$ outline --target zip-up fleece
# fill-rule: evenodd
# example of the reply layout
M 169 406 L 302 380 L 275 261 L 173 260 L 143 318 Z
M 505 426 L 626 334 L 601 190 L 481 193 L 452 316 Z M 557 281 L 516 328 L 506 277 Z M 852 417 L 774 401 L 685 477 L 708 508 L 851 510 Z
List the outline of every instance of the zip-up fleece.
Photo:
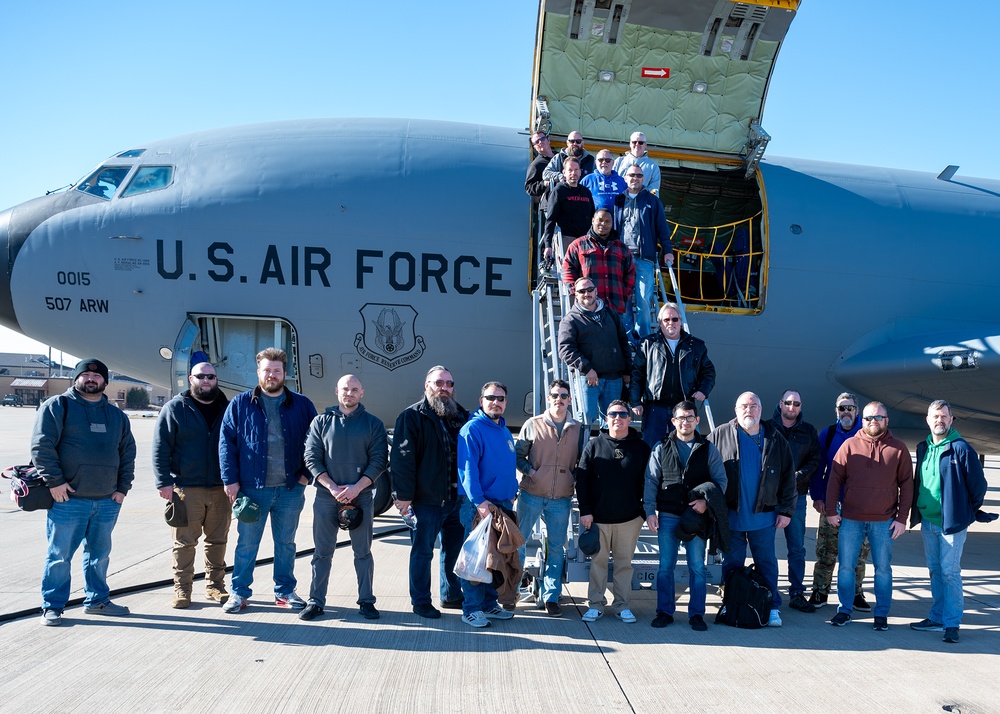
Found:
M 336 485 L 353 485 L 359 481 L 363 475 L 373 482 L 364 490 L 372 489 L 375 482 L 386 469 L 388 461 L 388 446 L 386 430 L 382 421 L 364 409 L 364 405 L 360 404 L 349 414 L 343 414 L 338 406 L 332 406 L 312 421 L 305 444 L 304 461 L 314 479 L 325 472 Z M 325 490 L 317 480 L 316 487 Z

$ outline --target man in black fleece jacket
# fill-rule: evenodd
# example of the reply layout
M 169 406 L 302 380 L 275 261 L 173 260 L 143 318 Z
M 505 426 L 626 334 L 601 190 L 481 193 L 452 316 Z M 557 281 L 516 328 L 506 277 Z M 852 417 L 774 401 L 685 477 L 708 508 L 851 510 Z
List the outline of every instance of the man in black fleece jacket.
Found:
M 586 445 L 577 470 L 577 493 L 581 516 L 580 524 L 588 529 L 596 523 L 600 533 L 600 551 L 592 557 L 588 595 L 590 607 L 581 619 L 591 623 L 603 616 L 607 586 L 609 553 L 614 558 L 613 595 L 612 608 L 623 622 L 633 623 L 637 620 L 629 608 L 633 569 L 631 563 L 644 518 L 643 502 L 644 476 L 650 455 L 650 448 L 630 425 L 630 408 L 623 400 L 615 400 L 609 405 L 607 413 L 609 427 Z

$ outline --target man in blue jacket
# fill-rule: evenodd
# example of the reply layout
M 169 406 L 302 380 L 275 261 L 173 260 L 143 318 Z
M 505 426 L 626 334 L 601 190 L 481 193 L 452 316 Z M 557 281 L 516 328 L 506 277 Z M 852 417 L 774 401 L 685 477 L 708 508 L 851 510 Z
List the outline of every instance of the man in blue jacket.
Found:
M 507 389 L 501 382 L 489 381 L 481 389 L 480 408 L 460 430 L 458 440 L 458 463 L 460 490 L 463 496 L 460 508 L 460 517 L 467 538 L 472 529 L 476 513 L 483 517 L 490 513 L 491 504 L 511 512 L 518 488 L 516 473 L 516 456 L 514 440 L 502 417 L 506 407 Z M 464 599 L 462 620 L 471 627 L 478 628 L 490 626 L 490 619 L 511 619 L 515 613 L 499 605 L 497 589 L 491 584 L 475 583 L 462 579 L 461 583 Z
M 960 563 L 969 525 L 976 520 L 976 513 L 982 505 L 987 488 L 984 472 L 977 453 L 952 426 L 954 420 L 948 401 L 936 400 L 929 405 L 926 420 L 932 433 L 917 446 L 917 467 L 915 471 L 915 506 L 911 512 L 911 527 L 921 524 L 925 554 L 930 576 L 933 603 L 927 618 L 910 625 L 912 629 L 922 631 L 944 631 L 943 641 L 949 643 L 958 643 L 964 600 Z
M 228 599 L 225 583 L 225 558 L 231 519 L 231 508 L 222 483 L 219 462 L 219 442 L 222 419 L 229 401 L 219 388 L 216 370 L 210 363 L 200 362 L 191 369 L 189 378 L 190 389 L 172 398 L 161 410 L 156 423 L 153 440 L 153 471 L 159 495 L 167 501 L 172 500 L 174 491 L 178 491 L 183 500 L 188 526 L 173 528 L 174 595 L 171 602 L 172 607 L 179 609 L 187 608 L 191 602 L 196 547 L 199 539 L 204 536 L 206 595 L 210 600 L 224 604 Z
M 225 492 L 232 503 L 241 492 L 261 507 L 261 519 L 252 523 L 239 521 L 232 579 L 232 594 L 222 609 L 228 613 L 238 613 L 245 609 L 252 592 L 253 572 L 261 539 L 269 515 L 274 546 L 274 591 L 276 607 L 301 610 L 307 603 L 295 593 L 294 561 L 296 549 L 294 539 L 304 502 L 304 493 L 309 473 L 303 461 L 305 440 L 310 423 L 317 413 L 311 400 L 284 387 L 288 356 L 283 350 L 273 347 L 260 351 L 256 357 L 259 386 L 233 397 L 224 416 L 219 451 Z

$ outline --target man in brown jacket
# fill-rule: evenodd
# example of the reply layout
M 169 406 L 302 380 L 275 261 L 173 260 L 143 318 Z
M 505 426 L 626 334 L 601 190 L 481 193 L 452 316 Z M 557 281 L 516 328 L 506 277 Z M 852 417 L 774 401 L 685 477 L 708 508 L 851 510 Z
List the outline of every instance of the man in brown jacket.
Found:
M 887 618 L 892 598 L 892 541 L 904 533 L 913 498 L 913 469 L 910 454 L 905 444 L 891 435 L 886 407 L 881 402 L 871 402 L 864 407 L 862 430 L 845 441 L 835 456 L 832 464 L 825 503 L 827 519 L 832 526 L 839 527 L 839 562 L 837 587 L 840 607 L 830 622 L 835 626 L 844 626 L 850 622 L 855 594 L 855 567 L 865 536 L 869 540 L 875 572 L 874 630 L 882 632 L 888 629 Z
M 575 487 L 574 470 L 579 460 L 584 433 L 580 423 L 567 414 L 571 399 L 568 382 L 555 379 L 548 387 L 548 409 L 543 413 L 527 421 L 521 429 L 516 444 L 517 468 L 521 475 L 517 505 L 517 511 L 520 530 L 526 541 L 540 516 L 545 526 L 546 550 L 541 596 L 547 615 L 558 618 L 563 614 L 558 602 L 560 595 L 571 503 Z M 523 547 L 520 553 L 523 566 L 525 552 Z

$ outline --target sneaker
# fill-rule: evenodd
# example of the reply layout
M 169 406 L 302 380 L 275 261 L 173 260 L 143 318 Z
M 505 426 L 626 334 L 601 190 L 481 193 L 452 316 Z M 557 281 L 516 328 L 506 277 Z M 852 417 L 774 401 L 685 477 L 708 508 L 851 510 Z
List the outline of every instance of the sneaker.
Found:
M 324 608 L 314 603 L 310 603 L 299 613 L 298 617 L 300 620 L 309 621 L 314 619 L 324 614 Z
M 634 623 L 638 620 L 633 613 L 629 609 L 625 609 L 618 613 L 617 613 L 616 617 L 625 623 L 630 624 Z
M 247 608 L 247 600 L 239 595 L 234 593 L 222 607 L 223 611 L 231 614 L 241 612 Z
M 115 604 L 110 601 L 97 605 L 92 605 L 84 607 L 84 613 L 89 614 L 108 616 L 127 616 L 130 612 L 128 607 Z
M 584 614 L 581 619 L 585 622 L 594 622 L 598 620 L 603 617 L 603 612 L 593 608 L 589 608 Z
M 492 619 L 505 620 L 510 619 L 514 617 L 514 611 L 505 609 L 501 605 L 496 605 L 491 609 L 483 612 L 486 618 Z
M 206 589 L 205 595 L 208 600 L 222 604 L 225 604 L 229 598 L 229 594 L 224 587 L 216 586 L 211 586 Z
M 769 627 L 781 627 L 783 623 L 780 616 L 780 611 L 777 609 L 772 609 L 770 612 L 769 619 L 767 625 Z
M 62 612 L 60 611 L 47 609 L 42 611 L 41 619 L 43 626 L 60 626 L 62 623 Z
M 457 599 L 455 600 L 445 600 L 441 601 L 440 607 L 443 609 L 452 609 L 461 610 L 463 605 L 464 599 Z
M 179 590 L 176 590 L 171 601 L 172 608 L 177 609 L 184 609 L 189 607 L 191 603 L 191 597 L 190 593 Z
M 851 615 L 847 613 L 843 612 L 837 612 L 829 622 L 832 626 L 842 627 L 848 624 L 851 620 Z
M 811 605 L 816 609 L 820 608 L 828 604 L 828 594 L 814 591 L 811 595 L 808 601 L 810 605 Z
M 275 605 L 280 608 L 289 609 L 300 610 L 305 608 L 307 603 L 293 591 L 285 595 L 275 595 Z
M 366 619 L 372 620 L 380 618 L 380 614 L 373 603 L 364 602 L 360 604 L 359 609 L 360 614 Z
M 876 616 L 873 623 L 873 629 L 876 631 L 888 631 L 888 622 L 886 617 L 882 617 Z
M 791 597 L 789 604 L 790 608 L 806 613 L 811 613 L 816 611 L 816 606 L 807 601 L 803 593 L 797 593 Z
M 957 643 L 959 640 L 959 627 L 950 627 L 945 629 L 945 633 L 943 637 L 943 641 L 947 643 Z
M 429 619 L 437 619 L 441 617 L 440 611 L 430 604 L 422 604 L 418 605 L 414 605 L 412 609 L 414 613 L 421 617 Z
M 944 625 L 926 618 L 918 622 L 910 623 L 909 627 L 914 630 L 919 631 L 925 631 L 944 632 L 945 630 Z
M 546 614 L 550 617 L 557 618 L 563 616 L 563 611 L 560 605 L 556 602 L 552 601 L 553 602 L 545 602 L 544 605 Z
M 674 618 L 671 614 L 660 612 L 657 613 L 650 625 L 654 628 L 663 628 L 668 626 L 674 622 Z
M 468 615 L 463 615 L 462 621 L 468 625 L 475 628 L 482 628 L 490 626 L 491 623 L 483 611 L 476 611 Z
M 859 592 L 856 596 L 854 600 L 852 609 L 861 612 L 871 612 L 872 608 L 870 604 L 866 600 L 863 594 Z
M 707 631 L 708 627 L 701 615 L 696 615 L 689 618 L 689 623 L 692 630 L 700 632 Z

